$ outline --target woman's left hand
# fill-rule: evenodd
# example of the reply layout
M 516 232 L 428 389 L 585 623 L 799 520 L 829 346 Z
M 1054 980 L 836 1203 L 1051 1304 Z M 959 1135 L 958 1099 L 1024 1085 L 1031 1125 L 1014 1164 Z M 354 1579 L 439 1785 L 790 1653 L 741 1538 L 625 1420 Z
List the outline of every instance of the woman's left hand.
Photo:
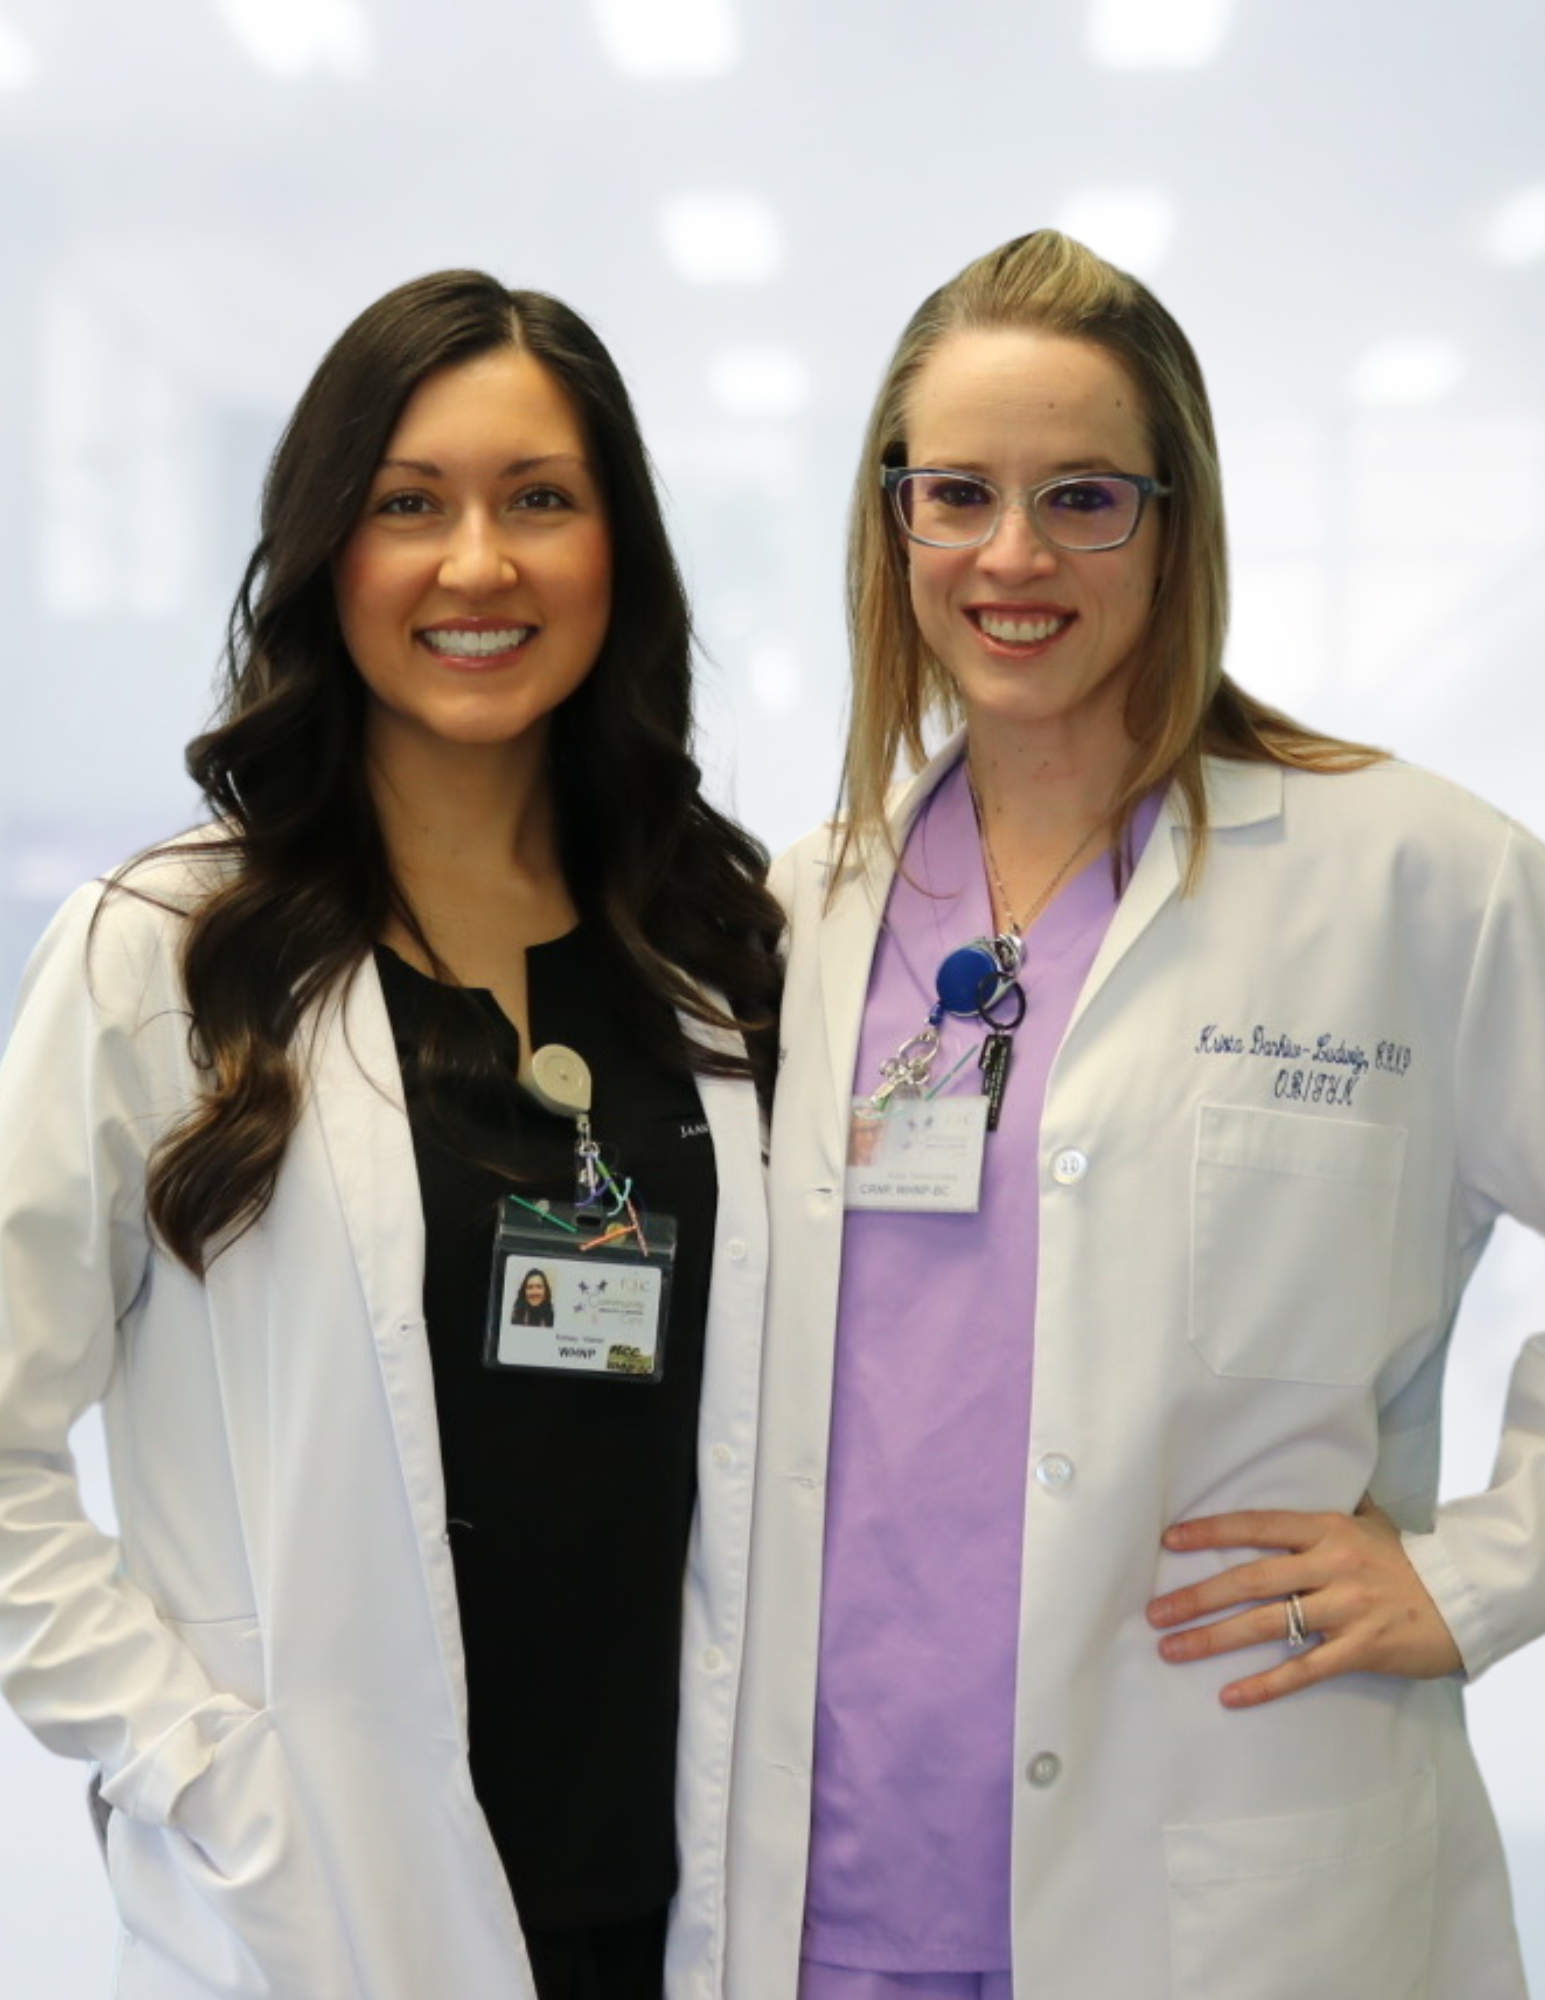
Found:
M 1283 1663 L 1223 1687 L 1220 1699 L 1232 1708 L 1260 1705 L 1348 1672 L 1375 1672 L 1417 1679 L 1442 1677 L 1463 1664 L 1452 1635 L 1407 1557 L 1394 1523 L 1366 1495 L 1353 1515 L 1281 1511 L 1243 1511 L 1180 1522 L 1164 1533 L 1164 1547 L 1179 1554 L 1226 1547 L 1281 1551 L 1238 1564 L 1210 1579 L 1154 1599 L 1148 1607 L 1149 1622 L 1161 1628 L 1188 1626 L 1163 1638 L 1158 1649 L 1167 1661 L 1185 1662 L 1288 1639 L 1291 1624 L 1288 1597 L 1297 1594 L 1308 1642 Z

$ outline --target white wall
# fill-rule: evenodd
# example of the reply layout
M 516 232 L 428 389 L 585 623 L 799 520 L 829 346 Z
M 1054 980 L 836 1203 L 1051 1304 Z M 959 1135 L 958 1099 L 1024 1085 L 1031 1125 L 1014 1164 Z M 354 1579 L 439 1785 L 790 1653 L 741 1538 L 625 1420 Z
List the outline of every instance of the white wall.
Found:
M 368 299 L 413 273 L 466 261 L 560 293 L 595 319 L 630 373 L 670 495 L 711 661 L 703 680 L 705 755 L 716 784 L 775 847 L 824 811 L 833 795 L 842 694 L 841 527 L 858 434 L 883 357 L 917 299 L 980 249 L 1031 226 L 1058 221 L 1148 275 L 1196 339 L 1215 390 L 1231 497 L 1239 590 L 1232 667 L 1250 686 L 1326 726 L 1395 745 L 1545 825 L 1539 763 L 1545 744 L 1545 193 L 1545 18 L 1533 0 L 961 0 L 436 0 L 0 0 L 0 436 L 6 447 L 0 502 L 0 1004 L 48 909 L 73 882 L 192 813 L 179 747 L 203 718 L 223 614 L 250 538 L 257 481 L 279 423 L 325 344 Z M 103 1987 L 110 1925 L 74 1770 L 48 1758 L 0 1719 L 0 1991 L 13 2000 L 77 2000 Z M 1449 1477 L 1485 1478 L 1507 1358 L 1545 1299 L 1540 1246 L 1511 1235 L 1484 1273 L 1457 1348 L 1450 1407 Z M 1472 1711 L 1514 1857 L 1522 1908 L 1545 1907 L 1545 1654 L 1510 1662 L 1477 1689 Z M 609 54 L 604 25 L 648 30 Z M 1545 1934 L 1531 1941 L 1545 1991 Z

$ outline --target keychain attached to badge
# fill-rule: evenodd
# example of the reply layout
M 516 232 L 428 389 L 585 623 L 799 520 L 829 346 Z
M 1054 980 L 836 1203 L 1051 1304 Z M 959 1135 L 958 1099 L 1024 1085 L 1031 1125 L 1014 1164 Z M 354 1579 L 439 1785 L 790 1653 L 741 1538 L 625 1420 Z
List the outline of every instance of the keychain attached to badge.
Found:
M 575 1123 L 575 1199 L 571 1202 L 530 1201 L 513 1193 L 502 1198 L 495 1241 L 484 1346 L 485 1366 L 505 1370 L 638 1382 L 660 1381 L 678 1232 L 674 1217 L 642 1213 L 630 1179 L 618 1179 L 607 1166 L 590 1125 L 592 1085 L 589 1069 L 577 1051 L 551 1043 L 534 1052 L 529 1090 L 544 1108 Z
M 1025 992 L 1016 978 L 1010 978 L 989 998 L 978 1002 L 977 1013 L 988 1031 L 978 1054 L 986 1103 L 986 1131 L 997 1130 L 1012 1054 L 1013 1036 L 1024 1020 L 1027 1004 Z M 999 1011 L 1007 1002 L 1007 1013 Z

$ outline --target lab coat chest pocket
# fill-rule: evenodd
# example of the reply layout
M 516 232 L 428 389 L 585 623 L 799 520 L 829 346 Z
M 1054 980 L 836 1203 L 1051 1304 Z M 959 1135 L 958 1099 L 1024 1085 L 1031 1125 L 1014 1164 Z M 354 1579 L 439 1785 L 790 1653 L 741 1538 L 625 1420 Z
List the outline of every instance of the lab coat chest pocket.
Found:
M 1291 1114 L 1231 1105 L 1199 1106 L 1193 1182 L 1191 1340 L 1216 1374 L 1296 1382 L 1356 1385 L 1370 1380 L 1384 1357 L 1390 1283 L 1406 1136 L 1403 1128 L 1343 1120 L 1330 1114 Z
M 1430 1925 L 1437 1850 L 1436 1779 L 1423 1770 L 1391 1791 L 1343 1806 L 1273 1818 L 1166 1827 L 1164 1834 L 1169 1885 L 1173 1991 L 1189 2000 L 1304 2000 L 1429 2000 Z

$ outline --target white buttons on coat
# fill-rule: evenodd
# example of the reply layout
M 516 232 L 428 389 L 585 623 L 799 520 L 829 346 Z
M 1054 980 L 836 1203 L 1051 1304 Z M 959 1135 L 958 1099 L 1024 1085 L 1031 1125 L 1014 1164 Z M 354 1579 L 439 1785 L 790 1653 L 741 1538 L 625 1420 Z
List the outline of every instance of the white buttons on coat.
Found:
M 734 1465 L 735 1457 L 733 1450 L 726 1444 L 721 1443 L 714 1446 L 712 1452 L 712 1460 L 717 1469 L 728 1470 Z
M 1038 1483 L 1046 1490 L 1059 1490 L 1069 1485 L 1073 1479 L 1075 1471 L 1074 1462 L 1063 1453 L 1053 1452 L 1041 1457 L 1036 1464 L 1035 1475 Z
M 1052 1786 L 1061 1775 L 1062 1767 L 1061 1759 L 1055 1753 L 1043 1752 L 1032 1757 L 1026 1768 L 1026 1775 L 1031 1785 L 1043 1789 Z
M 716 1647 L 708 1647 L 701 1656 L 701 1663 L 704 1670 L 710 1673 L 717 1673 L 725 1666 L 725 1657 L 722 1651 Z
M 727 1255 L 733 1261 L 743 1261 L 747 1253 L 746 1243 L 741 1239 L 736 1238 L 729 1240 L 726 1246 Z
M 1053 1157 L 1051 1168 L 1053 1179 L 1060 1184 L 1069 1185 L 1080 1181 L 1088 1171 L 1089 1162 L 1086 1154 L 1075 1148 L 1065 1148 Z

